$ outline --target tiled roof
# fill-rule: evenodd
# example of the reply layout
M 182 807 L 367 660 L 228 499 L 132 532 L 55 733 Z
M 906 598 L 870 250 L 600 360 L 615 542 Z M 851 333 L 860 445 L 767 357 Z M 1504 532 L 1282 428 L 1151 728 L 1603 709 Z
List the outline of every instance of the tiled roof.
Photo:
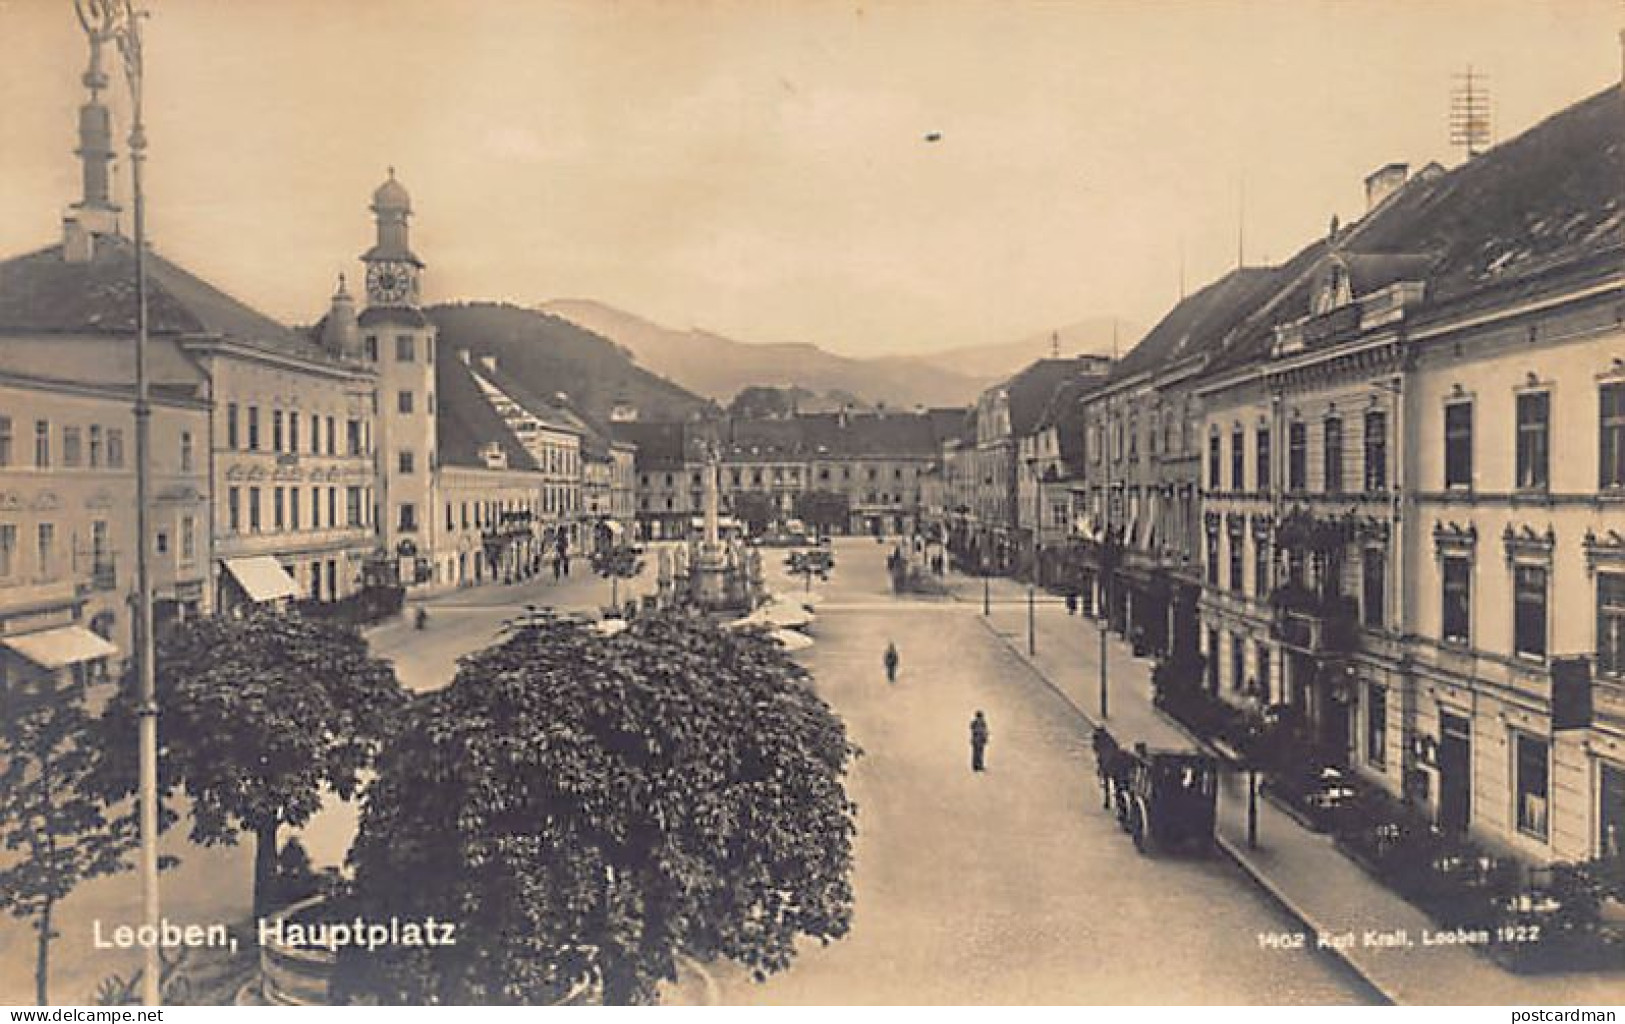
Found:
M 67 262 L 59 244 L 0 263 L 0 330 L 11 332 L 133 334 L 137 328 L 134 244 L 121 236 L 103 235 L 96 238 L 92 259 L 82 262 Z M 149 331 L 156 335 L 215 335 L 243 343 L 329 363 L 335 359 L 307 338 L 254 309 L 150 250 L 147 263 Z
M 1481 290 L 1514 285 L 1558 266 L 1619 248 L 1625 228 L 1621 181 L 1625 181 L 1625 109 L 1618 87 L 1611 87 L 1550 117 L 1529 130 L 1448 172 L 1419 174 L 1378 207 L 1331 238 L 1313 241 L 1281 268 L 1270 299 L 1230 331 L 1222 352 L 1209 369 L 1231 368 L 1267 357 L 1274 326 L 1307 316 L 1316 270 L 1333 251 L 1349 268 L 1356 298 L 1402 279 L 1426 281 L 1426 298 L 1415 314 Z
M 471 368 L 457 359 L 440 358 L 435 361 L 437 438 L 440 464 L 445 465 L 484 468 L 486 464 L 481 452 L 487 444 L 495 440 L 505 452 L 509 469 L 535 470 L 537 466 L 523 445 L 493 408 L 471 374 Z
M 1048 358 L 1037 360 L 1011 378 L 1003 385 L 1008 395 L 1010 426 L 1013 435 L 1019 437 L 1032 433 L 1038 425 L 1056 390 L 1065 382 L 1078 376 L 1095 363 L 1092 358 Z
M 1147 335 L 1114 366 L 1109 378 L 1119 380 L 1200 354 L 1215 352 L 1233 328 L 1259 308 L 1282 285 L 1284 277 L 1282 268 L 1237 268 L 1177 303 Z

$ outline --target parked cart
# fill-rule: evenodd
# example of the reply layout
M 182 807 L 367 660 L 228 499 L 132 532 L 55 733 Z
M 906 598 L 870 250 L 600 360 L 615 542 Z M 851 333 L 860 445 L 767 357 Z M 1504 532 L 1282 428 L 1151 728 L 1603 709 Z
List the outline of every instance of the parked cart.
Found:
M 1150 750 L 1138 743 L 1132 749 L 1122 748 L 1105 729 L 1097 729 L 1094 736 L 1097 775 L 1102 788 L 1104 806 L 1115 813 L 1121 827 L 1130 833 L 1139 852 L 1210 849 L 1214 836 L 1218 773 L 1217 762 L 1207 755 L 1185 751 Z

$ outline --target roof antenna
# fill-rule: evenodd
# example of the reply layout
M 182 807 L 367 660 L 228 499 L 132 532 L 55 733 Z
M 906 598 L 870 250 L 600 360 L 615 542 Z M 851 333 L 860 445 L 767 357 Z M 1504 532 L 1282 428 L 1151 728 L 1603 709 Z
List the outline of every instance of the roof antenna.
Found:
M 1237 239 L 1237 269 L 1245 267 L 1244 254 L 1245 206 L 1246 195 L 1245 190 L 1245 179 L 1244 174 L 1239 184 Z
M 1456 74 L 1457 85 L 1452 89 L 1450 115 L 1450 144 L 1463 147 L 1467 160 L 1476 157 L 1489 146 L 1492 135 L 1491 99 L 1487 83 L 1488 76 L 1478 72 L 1469 64 L 1465 72 Z
M 1112 321 L 1112 358 L 1115 363 L 1118 358 L 1118 318 L 1114 315 Z
M 1181 302 L 1186 298 L 1185 275 L 1185 252 L 1183 235 L 1179 236 L 1178 254 L 1178 297 Z
M 1059 358 L 1060 353 L 1059 344 L 1059 335 L 1058 330 L 1052 331 L 1051 348 L 1051 354 L 1052 358 Z

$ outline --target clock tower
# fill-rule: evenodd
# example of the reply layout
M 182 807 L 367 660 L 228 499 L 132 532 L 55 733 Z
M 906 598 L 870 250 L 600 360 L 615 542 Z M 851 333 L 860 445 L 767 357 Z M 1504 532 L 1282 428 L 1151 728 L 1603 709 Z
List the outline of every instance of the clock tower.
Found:
M 374 191 L 371 207 L 376 222 L 376 241 L 372 248 L 361 257 L 366 265 L 366 289 L 369 306 L 411 308 L 419 304 L 419 280 L 424 264 L 410 249 L 408 221 L 412 213 L 409 193 L 395 178 L 394 169 L 390 167 L 388 180 Z
M 379 502 L 375 514 L 380 538 L 403 583 L 409 586 L 431 585 L 444 575 L 438 563 L 438 466 L 435 326 L 420 309 L 420 279 L 424 264 L 410 249 L 408 223 L 412 211 L 410 197 L 391 169 L 387 180 L 374 191 L 370 208 L 375 218 L 376 242 L 363 256 L 367 307 L 358 318 L 363 358 L 372 364 L 377 380 L 375 452 Z

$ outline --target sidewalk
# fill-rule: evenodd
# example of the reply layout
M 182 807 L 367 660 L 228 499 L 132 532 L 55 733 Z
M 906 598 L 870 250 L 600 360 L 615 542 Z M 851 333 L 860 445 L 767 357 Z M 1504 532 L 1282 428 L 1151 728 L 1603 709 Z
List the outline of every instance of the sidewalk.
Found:
M 1307 942 L 1336 941 L 1331 949 L 1375 989 L 1395 1004 L 1506 1005 L 1596 1005 L 1625 1001 L 1625 974 L 1516 975 L 1463 945 L 1424 945 L 1424 936 L 1436 930 L 1430 919 L 1336 850 L 1330 837 L 1308 831 L 1268 800 L 1258 800 L 1259 846 L 1251 850 L 1246 843 L 1246 774 L 1227 768 L 1221 776 L 1217 826 L 1219 847 L 1264 890 L 1303 923 Z M 1062 599 L 1039 591 L 1035 608 L 1036 656 L 1027 654 L 1027 587 L 1018 581 L 995 578 L 989 588 L 991 614 L 982 620 L 1093 728 L 1099 719 L 1099 628 L 1094 618 L 1068 615 Z M 1104 722 L 1121 744 L 1143 741 L 1152 747 L 1192 747 L 1195 739 L 1152 705 L 1151 660 L 1135 658 L 1127 644 L 1112 633 L 1107 639 L 1108 715 Z M 984 591 L 979 579 L 950 574 L 950 587 L 956 599 L 979 610 Z M 1412 945 L 1397 949 L 1363 944 L 1367 933 L 1393 932 L 1402 928 Z

